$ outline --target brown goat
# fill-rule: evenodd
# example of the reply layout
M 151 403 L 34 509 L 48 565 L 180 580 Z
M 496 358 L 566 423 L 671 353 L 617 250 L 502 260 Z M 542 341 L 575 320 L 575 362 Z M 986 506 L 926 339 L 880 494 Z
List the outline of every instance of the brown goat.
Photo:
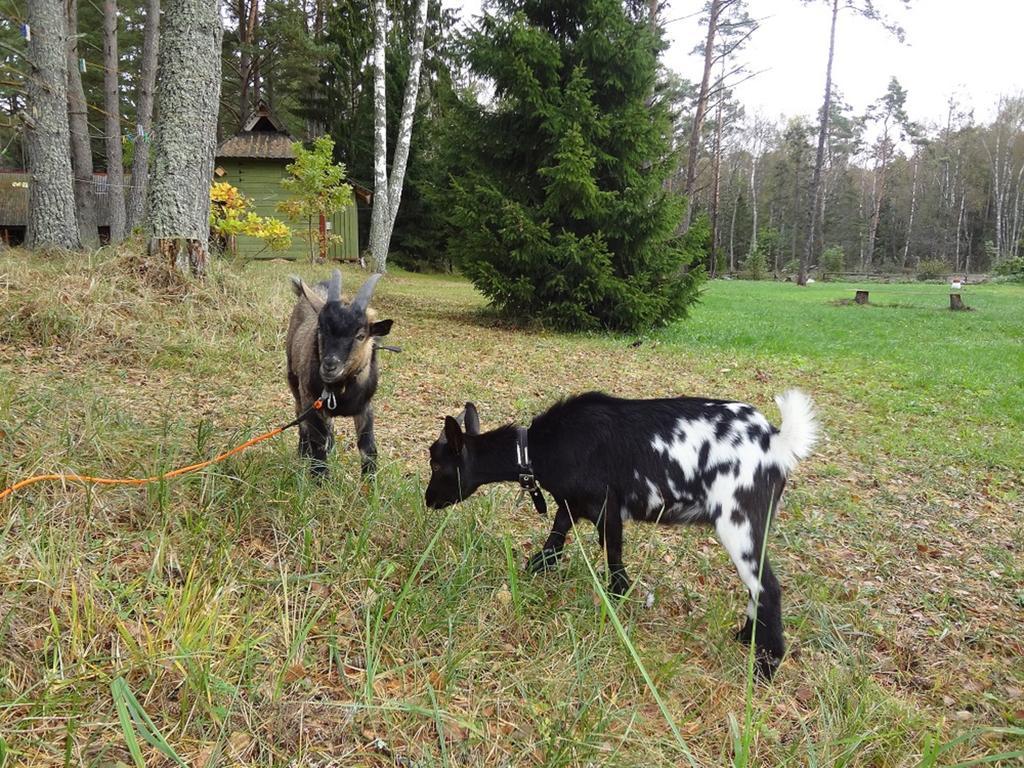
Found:
M 320 477 L 327 475 L 326 457 L 334 442 L 332 419 L 337 416 L 352 416 L 354 420 L 363 474 L 375 470 L 377 451 L 373 429 L 374 419 L 371 401 L 378 384 L 376 339 L 389 334 L 393 320 L 375 321 L 376 313 L 368 307 L 380 274 L 371 275 L 348 306 L 341 299 L 341 273 L 335 269 L 330 279 L 312 288 L 297 277 L 292 277 L 292 287 L 298 298 L 290 318 L 286 343 L 288 382 L 295 401 L 296 415 L 303 413 L 319 398 L 323 398 L 323 408 L 310 414 L 299 426 L 299 454 L 312 460 L 311 472 Z

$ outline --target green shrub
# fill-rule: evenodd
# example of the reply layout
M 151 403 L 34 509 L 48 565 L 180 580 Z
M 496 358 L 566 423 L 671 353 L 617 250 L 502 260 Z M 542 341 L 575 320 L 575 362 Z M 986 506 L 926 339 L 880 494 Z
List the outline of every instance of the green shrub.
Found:
M 949 272 L 949 267 L 943 260 L 937 259 L 933 259 L 920 262 L 917 269 L 917 278 L 920 280 L 932 280 L 944 278 Z
M 1020 280 L 1024 280 L 1024 257 L 1016 257 L 1018 258 L 1008 260 L 996 265 L 993 271 L 995 275 L 1002 277 L 1009 278 L 1014 281 Z
M 783 273 L 788 274 L 794 274 L 798 272 L 800 267 L 800 263 L 798 259 L 792 258 L 783 263 L 782 269 Z
M 825 279 L 827 275 L 842 272 L 845 265 L 845 255 L 841 246 L 833 245 L 823 251 L 821 258 L 821 268 L 822 278 Z
M 744 264 L 744 277 L 753 280 L 761 280 L 765 278 L 767 270 L 767 260 L 764 252 L 759 247 L 749 255 Z

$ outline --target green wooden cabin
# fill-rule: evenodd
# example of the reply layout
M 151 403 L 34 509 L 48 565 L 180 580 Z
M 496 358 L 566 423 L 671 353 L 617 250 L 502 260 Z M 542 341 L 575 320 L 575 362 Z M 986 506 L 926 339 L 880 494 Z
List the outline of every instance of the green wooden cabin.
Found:
M 248 258 L 270 258 L 309 259 L 311 246 L 315 254 L 316 244 L 310 245 L 306 222 L 290 220 L 277 210 L 277 204 L 288 198 L 280 182 L 288 175 L 285 167 L 296 158 L 291 146 L 296 140 L 262 102 L 255 113 L 248 119 L 239 133 L 221 143 L 217 150 L 214 181 L 230 183 L 252 201 L 255 212 L 261 216 L 272 216 L 285 222 L 294 231 L 291 246 L 284 251 L 271 251 L 258 239 L 242 235 L 237 238 L 237 251 L 240 256 Z M 330 246 L 330 259 L 353 261 L 358 259 L 358 220 L 354 204 L 335 213 L 326 223 L 328 230 L 343 239 Z M 314 240 L 318 221 L 312 221 Z

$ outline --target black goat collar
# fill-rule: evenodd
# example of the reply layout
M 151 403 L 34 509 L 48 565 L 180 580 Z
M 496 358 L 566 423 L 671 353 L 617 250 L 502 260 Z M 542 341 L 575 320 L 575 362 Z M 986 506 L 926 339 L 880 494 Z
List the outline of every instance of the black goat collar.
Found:
M 530 496 L 537 512 L 543 516 L 547 514 L 547 505 L 542 491 L 536 480 L 532 463 L 529 453 L 528 438 L 528 429 L 524 427 L 516 427 L 516 457 L 518 481 L 520 485 Z

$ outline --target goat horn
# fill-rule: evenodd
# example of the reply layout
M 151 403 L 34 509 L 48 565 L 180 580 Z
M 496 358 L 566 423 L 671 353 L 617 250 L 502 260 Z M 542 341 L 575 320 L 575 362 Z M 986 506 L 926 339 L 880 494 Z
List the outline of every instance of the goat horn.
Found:
M 342 278 L 340 270 L 334 269 L 332 273 L 328 286 L 328 301 L 341 301 L 341 288 Z
M 379 272 L 369 277 L 359 290 L 351 305 L 353 310 L 365 312 L 372 298 L 377 282 L 382 276 Z

